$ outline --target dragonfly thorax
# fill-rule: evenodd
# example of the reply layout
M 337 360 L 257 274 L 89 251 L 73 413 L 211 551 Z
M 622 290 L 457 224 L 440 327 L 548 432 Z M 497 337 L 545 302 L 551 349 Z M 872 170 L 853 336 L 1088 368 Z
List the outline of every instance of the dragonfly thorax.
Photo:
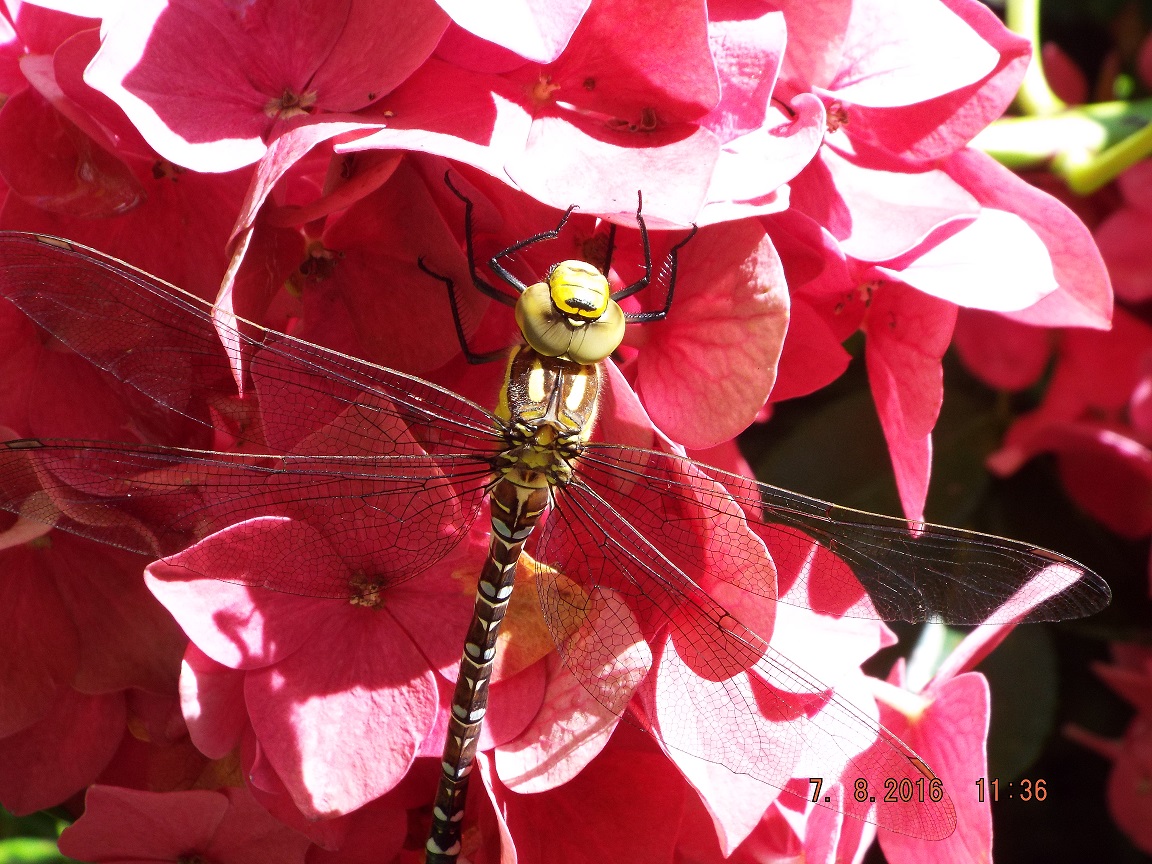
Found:
M 541 354 L 530 346 L 517 346 L 510 355 L 505 383 L 495 415 L 505 422 L 506 446 L 497 461 L 497 471 L 517 485 L 534 487 L 564 485 L 572 475 L 573 464 L 583 444 L 590 435 L 597 411 L 601 372 L 597 365 L 581 364 Z
M 529 286 L 520 296 L 515 311 L 517 322 L 528 344 L 542 355 L 560 358 L 580 364 L 594 364 L 608 357 L 619 345 L 624 336 L 625 320 L 623 311 L 610 295 L 611 289 L 605 276 L 586 262 L 573 260 L 559 263 L 550 270 L 546 280 Z

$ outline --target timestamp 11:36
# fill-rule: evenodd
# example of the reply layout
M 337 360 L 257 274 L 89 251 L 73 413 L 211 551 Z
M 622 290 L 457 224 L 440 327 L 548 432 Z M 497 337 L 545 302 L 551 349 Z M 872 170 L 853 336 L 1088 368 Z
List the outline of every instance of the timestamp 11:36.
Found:
M 994 803 L 1003 799 L 1025 801 L 1044 801 L 1047 797 L 1046 781 L 1042 779 L 1031 780 L 1027 779 L 1006 782 L 1002 782 L 997 778 L 986 778 L 980 777 L 975 782 L 978 800 L 982 804 L 987 797 Z

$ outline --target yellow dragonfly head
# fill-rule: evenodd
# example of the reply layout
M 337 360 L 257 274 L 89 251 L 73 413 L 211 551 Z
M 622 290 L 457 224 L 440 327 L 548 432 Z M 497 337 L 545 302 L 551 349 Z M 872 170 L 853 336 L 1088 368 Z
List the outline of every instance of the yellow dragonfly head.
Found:
M 530 285 L 520 296 L 516 306 L 516 320 L 528 344 L 540 354 L 588 365 L 597 363 L 609 356 L 622 342 L 625 326 L 625 317 L 621 308 L 611 297 L 611 289 L 607 278 L 590 264 L 576 260 L 566 260 L 552 267 L 545 281 Z

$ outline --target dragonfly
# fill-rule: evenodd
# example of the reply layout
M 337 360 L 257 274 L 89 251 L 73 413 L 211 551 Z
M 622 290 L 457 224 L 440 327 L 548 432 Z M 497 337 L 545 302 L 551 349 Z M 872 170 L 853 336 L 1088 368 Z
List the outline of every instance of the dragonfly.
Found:
M 97 250 L 43 235 L 0 231 L 0 295 L 52 336 L 167 414 L 173 411 L 209 440 L 222 424 L 233 442 L 227 451 L 138 442 L 25 438 L 0 443 L 0 508 L 82 536 L 163 559 L 244 519 L 283 514 L 335 530 L 366 532 L 386 554 L 351 563 L 356 579 L 309 567 L 308 551 L 299 554 L 294 569 L 243 576 L 250 587 L 373 605 L 391 588 L 441 561 L 489 509 L 491 545 L 477 585 L 476 613 L 464 647 L 426 853 L 428 864 L 450 864 L 458 858 L 469 774 L 484 713 L 499 625 L 507 608 L 518 561 L 531 561 L 542 616 L 568 671 L 605 710 L 640 726 L 667 750 L 688 753 L 792 794 L 793 769 L 801 757 L 843 767 L 844 794 L 813 801 L 914 838 L 943 839 L 956 829 L 955 806 L 931 768 L 895 734 L 774 648 L 754 623 L 742 624 L 719 598 L 745 593 L 767 604 L 785 601 L 772 555 L 808 556 L 789 593 L 816 613 L 845 614 L 836 595 L 863 590 L 869 601 L 847 613 L 876 619 L 970 624 L 1071 619 L 1095 613 L 1110 601 L 1109 587 L 1098 575 L 1064 555 L 1004 538 L 852 510 L 716 469 L 683 456 L 595 440 L 595 416 L 608 362 L 628 321 L 616 301 L 647 286 L 654 276 L 647 232 L 638 207 L 645 276 L 614 295 L 603 272 L 581 261 L 563 262 L 532 286 L 515 279 L 501 261 L 529 244 L 555 237 L 564 224 L 502 250 L 487 263 L 515 291 L 524 343 L 511 348 L 499 404 L 491 411 L 441 386 L 215 311 L 212 304 Z M 852 800 L 851 777 L 878 790 L 887 781 L 931 790 L 908 800 Z M 480 291 L 502 293 L 476 273 L 470 203 L 464 198 L 468 267 Z M 691 711 L 662 711 L 667 686 L 688 693 Z M 666 313 L 674 287 L 677 246 L 669 253 Z M 455 325 L 471 360 L 459 314 L 453 302 Z M 193 378 L 172 376 L 176 362 Z

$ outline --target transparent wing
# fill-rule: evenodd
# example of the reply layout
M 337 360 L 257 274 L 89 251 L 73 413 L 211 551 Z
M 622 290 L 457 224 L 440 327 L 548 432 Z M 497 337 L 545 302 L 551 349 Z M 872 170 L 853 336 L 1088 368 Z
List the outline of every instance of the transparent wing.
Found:
M 857 707 L 778 652 L 699 587 L 594 490 L 577 480 L 562 491 L 532 550 L 542 610 L 566 666 L 599 703 L 644 728 L 666 748 L 713 762 L 795 795 L 788 782 L 795 777 L 821 777 L 823 789 L 817 803 L 910 836 L 938 840 L 951 834 L 957 821 L 951 797 L 916 753 L 880 724 L 874 704 L 871 711 Z M 914 794 L 885 802 L 884 788 L 903 782 Z M 868 793 L 862 802 L 854 796 L 862 780 Z
M 553 510 L 530 551 L 536 561 L 537 585 L 544 616 L 566 666 L 600 704 L 640 725 L 667 748 L 713 762 L 793 794 L 793 777 L 823 778 L 819 803 L 910 836 L 938 839 L 952 833 L 956 812 L 947 791 L 921 758 L 881 724 L 869 696 L 849 701 L 770 646 L 778 600 L 830 615 L 921 621 L 931 618 L 957 623 L 1061 619 L 1089 615 L 1108 604 L 1110 589 L 1097 575 L 1064 556 L 1010 540 L 849 510 L 661 453 L 593 443 L 581 455 L 575 480 L 556 494 Z
M 239 414 L 245 418 L 232 429 L 240 445 L 251 444 L 268 453 L 292 453 L 299 441 L 350 408 L 359 408 L 385 440 L 414 437 L 430 452 L 493 454 L 498 448 L 496 422 L 486 410 L 434 384 L 236 319 L 235 327 L 212 317 L 212 304 L 98 251 L 62 240 L 17 232 L 0 232 L 0 295 L 81 356 L 160 405 L 207 427 L 214 427 L 224 415 Z M 247 402 L 258 396 L 259 411 L 237 412 L 238 385 L 223 345 L 245 360 L 244 387 Z M 325 444 L 323 453 L 362 446 L 360 441 L 334 438 Z
M 478 516 L 491 459 L 502 447 L 496 420 L 478 406 L 430 383 L 244 322 L 231 326 L 213 320 L 211 305 L 194 296 L 96 251 L 36 235 L 0 231 L 0 294 L 68 347 L 148 399 L 132 407 L 137 429 L 149 424 L 136 409 L 154 403 L 162 416 L 175 412 L 191 421 L 193 443 L 210 442 L 213 431 L 230 436 L 237 453 L 125 443 L 26 439 L 0 444 L 0 508 L 108 543 L 154 555 L 171 555 L 213 532 L 254 516 L 283 515 L 306 520 L 341 544 L 348 555 L 374 544 L 361 563 L 380 588 L 415 574 L 447 552 Z M 317 583 L 301 560 L 295 571 L 268 575 L 253 582 L 292 593 L 345 597 L 366 589 Z M 245 359 L 242 396 L 223 345 Z
M 768 598 L 802 597 L 804 606 L 823 613 L 915 622 L 933 620 L 962 625 L 1063 620 L 1091 615 L 1109 604 L 1110 588 L 1098 575 L 1068 557 L 1018 541 L 939 525 L 918 524 L 831 504 L 667 454 L 594 443 L 581 455 L 578 476 L 683 571 L 696 579 L 713 578 Z M 872 607 L 845 603 L 862 585 Z M 765 548 L 779 564 L 803 558 L 802 566 L 775 568 L 765 556 Z
M 324 536 L 358 580 L 352 583 L 315 563 L 306 549 L 284 562 L 279 549 L 269 549 L 265 560 L 283 562 L 275 568 L 225 578 L 216 574 L 237 572 L 231 567 L 211 568 L 202 575 L 299 595 L 344 598 L 370 594 L 416 575 L 451 551 L 481 512 L 489 467 L 473 457 L 436 455 L 260 456 L 103 442 L 24 439 L 0 444 L 0 508 L 88 538 L 160 558 L 175 554 L 213 533 L 252 518 L 278 516 L 306 522 Z

